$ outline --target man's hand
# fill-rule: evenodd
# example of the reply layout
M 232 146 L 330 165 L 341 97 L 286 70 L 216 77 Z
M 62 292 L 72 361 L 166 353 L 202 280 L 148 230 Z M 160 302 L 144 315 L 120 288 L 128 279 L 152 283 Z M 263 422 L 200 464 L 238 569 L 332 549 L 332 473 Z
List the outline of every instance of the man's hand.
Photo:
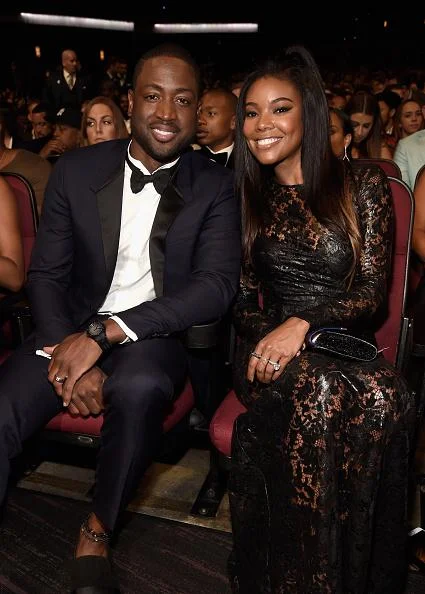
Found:
M 104 407 L 103 394 L 103 385 L 108 376 L 102 371 L 99 367 L 95 366 L 80 377 L 76 382 L 73 389 L 70 403 L 68 409 L 73 414 L 80 414 L 84 416 L 91 414 L 98 414 L 103 411 Z
M 87 336 L 85 332 L 68 335 L 59 345 L 47 346 L 42 348 L 52 356 L 48 369 L 48 378 L 54 387 L 57 394 L 62 397 L 64 406 L 68 406 L 70 402 L 75 383 L 87 371 L 92 368 L 102 354 L 102 349 L 95 341 Z M 58 377 L 64 382 L 58 381 Z

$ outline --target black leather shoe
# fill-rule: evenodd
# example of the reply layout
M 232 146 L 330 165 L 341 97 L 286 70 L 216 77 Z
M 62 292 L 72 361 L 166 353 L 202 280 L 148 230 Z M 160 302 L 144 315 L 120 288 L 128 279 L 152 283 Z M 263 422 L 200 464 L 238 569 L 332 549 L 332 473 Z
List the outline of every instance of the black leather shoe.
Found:
M 69 563 L 69 572 L 71 580 L 71 590 L 72 594 L 119 594 L 120 591 L 117 579 L 114 575 L 110 559 L 102 556 L 87 555 L 75 558 Z

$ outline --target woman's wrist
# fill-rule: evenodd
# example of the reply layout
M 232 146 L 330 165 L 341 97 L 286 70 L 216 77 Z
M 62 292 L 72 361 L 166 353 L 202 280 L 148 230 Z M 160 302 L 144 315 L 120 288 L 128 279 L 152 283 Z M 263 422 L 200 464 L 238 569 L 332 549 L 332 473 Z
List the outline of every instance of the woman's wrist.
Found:
M 298 316 L 293 316 L 292 320 L 293 319 L 298 323 L 305 333 L 306 335 L 310 328 L 310 323 L 307 321 L 301 318 L 296 317 Z

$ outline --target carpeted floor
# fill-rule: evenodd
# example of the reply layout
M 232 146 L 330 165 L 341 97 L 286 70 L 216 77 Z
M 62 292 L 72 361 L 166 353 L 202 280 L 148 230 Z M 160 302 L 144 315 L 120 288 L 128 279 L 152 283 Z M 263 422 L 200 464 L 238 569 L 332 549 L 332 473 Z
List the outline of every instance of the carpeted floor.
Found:
M 212 519 L 190 516 L 190 509 L 208 469 L 208 452 L 204 449 L 192 448 L 175 464 L 155 463 L 144 478 L 125 518 L 124 526 L 114 547 L 114 563 L 124 594 L 230 594 L 226 571 L 226 562 L 231 549 L 230 523 L 227 496 L 223 501 L 217 518 Z M 0 533 L 0 594 L 65 594 L 69 591 L 66 563 L 72 557 L 75 538 L 82 520 L 89 511 L 90 491 L 93 481 L 93 467 L 80 468 L 56 461 L 43 462 L 28 472 L 11 488 Z M 410 572 L 405 594 L 425 594 L 425 575 Z
M 226 573 L 226 562 L 231 546 L 231 535 L 226 532 L 206 529 L 195 525 L 155 518 L 137 513 L 128 513 L 128 519 L 114 547 L 114 561 L 123 594 L 230 594 Z M 89 510 L 89 503 L 57 496 L 44 494 L 13 487 L 11 491 L 0 533 L 0 593 L 5 594 L 66 594 L 69 590 L 65 563 L 72 557 L 75 539 L 81 522 Z

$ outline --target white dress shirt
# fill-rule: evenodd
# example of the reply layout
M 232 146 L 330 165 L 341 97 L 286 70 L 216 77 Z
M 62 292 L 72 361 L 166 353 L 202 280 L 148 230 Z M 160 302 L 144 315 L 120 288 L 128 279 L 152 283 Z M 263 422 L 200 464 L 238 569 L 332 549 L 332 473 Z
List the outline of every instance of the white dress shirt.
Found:
M 120 326 L 131 340 L 137 340 L 137 336 L 116 314 L 136 306 L 146 301 L 151 301 L 156 297 L 151 269 L 149 250 L 149 242 L 152 226 L 160 200 L 160 196 L 152 183 L 147 183 L 140 192 L 134 194 L 130 186 L 131 170 L 128 164 L 125 164 L 121 223 L 121 227 L 117 260 L 111 285 L 104 302 L 99 310 L 99 314 L 109 314 Z M 134 159 L 128 151 L 128 159 L 145 174 L 151 174 L 142 163 Z M 176 161 L 163 165 L 159 169 L 172 167 Z
M 136 306 L 146 301 L 151 301 L 156 297 L 151 269 L 149 250 L 149 241 L 152 226 L 160 200 L 160 196 L 152 183 L 147 183 L 141 191 L 134 194 L 130 188 L 131 168 L 125 163 L 120 236 L 117 259 L 112 282 L 107 295 L 98 313 L 104 315 L 109 315 L 122 329 L 126 334 L 126 338 L 122 343 L 138 340 L 137 334 L 130 329 L 116 314 Z M 145 174 L 151 174 L 142 163 L 134 159 L 128 152 L 128 159 Z M 177 158 L 174 162 L 163 165 L 159 169 L 172 167 L 178 160 Z M 51 358 L 48 354 L 40 349 L 35 354 Z

